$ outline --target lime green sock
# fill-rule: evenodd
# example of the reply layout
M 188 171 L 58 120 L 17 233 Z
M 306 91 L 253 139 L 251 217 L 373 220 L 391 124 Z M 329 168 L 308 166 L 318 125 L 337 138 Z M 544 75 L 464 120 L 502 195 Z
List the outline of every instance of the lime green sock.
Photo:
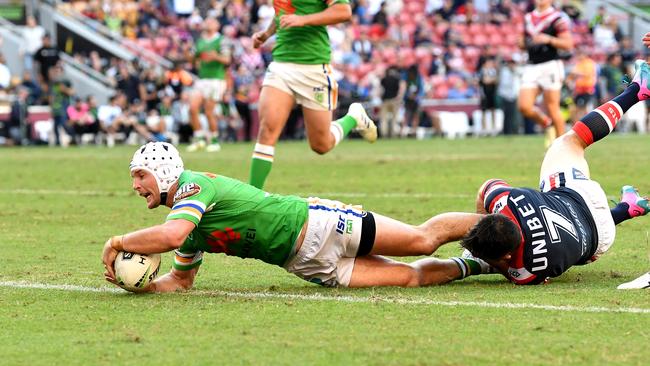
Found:
M 356 121 L 353 117 L 349 115 L 345 115 L 345 116 L 333 122 L 340 125 L 343 132 L 343 137 L 347 136 L 351 130 L 355 127 L 356 127 L 357 122 Z
M 274 146 L 266 145 L 257 143 L 255 146 L 252 159 L 249 180 L 249 184 L 261 189 L 263 189 L 266 180 L 271 170 L 274 158 Z
M 213 136 L 211 139 L 211 144 L 219 144 L 219 140 L 218 136 Z

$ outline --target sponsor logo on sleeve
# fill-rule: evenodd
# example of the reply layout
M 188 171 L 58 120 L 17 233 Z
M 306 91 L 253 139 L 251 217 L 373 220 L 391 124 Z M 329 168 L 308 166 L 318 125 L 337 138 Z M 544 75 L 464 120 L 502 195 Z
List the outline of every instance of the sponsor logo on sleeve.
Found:
M 180 187 L 177 191 L 174 196 L 174 202 L 178 202 L 179 201 L 197 194 L 201 192 L 201 187 L 197 184 L 192 182 L 184 185 Z

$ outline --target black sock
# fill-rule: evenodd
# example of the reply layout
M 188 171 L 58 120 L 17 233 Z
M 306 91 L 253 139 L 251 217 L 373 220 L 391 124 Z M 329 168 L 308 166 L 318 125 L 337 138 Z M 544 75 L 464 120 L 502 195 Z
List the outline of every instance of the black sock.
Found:
M 607 136 L 615 128 L 617 123 L 626 111 L 639 101 L 638 94 L 640 88 L 637 83 L 631 83 L 623 92 L 612 100 L 600 106 L 583 117 L 574 125 L 573 129 L 587 145 L 589 145 Z
M 629 213 L 628 211 L 629 207 L 628 203 L 624 202 L 619 202 L 616 207 L 612 208 L 610 211 L 613 219 L 616 225 L 624 221 L 632 218 Z

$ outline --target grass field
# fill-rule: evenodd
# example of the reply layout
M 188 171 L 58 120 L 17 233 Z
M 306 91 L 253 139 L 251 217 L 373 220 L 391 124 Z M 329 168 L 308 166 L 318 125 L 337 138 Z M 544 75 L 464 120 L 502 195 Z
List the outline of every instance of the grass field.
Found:
M 608 254 L 592 265 L 574 268 L 544 287 L 517 287 L 494 275 L 474 278 L 440 287 L 413 289 L 325 289 L 303 281 L 281 269 L 257 261 L 207 255 L 192 292 L 142 296 L 107 289 L 100 260 L 101 247 L 108 237 L 162 222 L 168 209 L 147 210 L 142 199 L 131 192 L 128 165 L 134 147 L 102 148 L 61 148 L 0 149 L 0 365 L 74 365 L 207 364 L 466 365 L 647 365 L 650 358 L 650 291 L 617 291 L 616 286 L 649 270 L 648 217 L 619 225 L 616 244 Z M 543 151 L 541 137 L 380 142 L 372 146 L 359 141 L 346 141 L 328 155 L 316 156 L 304 142 L 279 144 L 267 191 L 311 195 L 363 204 L 364 208 L 417 224 L 435 214 L 448 211 L 472 211 L 476 189 L 486 178 L 501 177 L 516 185 L 535 187 Z M 615 135 L 595 145 L 588 153 L 593 176 L 614 200 L 623 184 L 635 183 L 642 192 L 650 193 L 650 137 Z M 246 180 L 252 145 L 226 145 L 220 154 L 184 154 L 186 168 L 210 171 Z M 455 243 L 441 249 L 436 255 L 447 257 L 461 252 Z M 163 269 L 170 268 L 171 256 L 163 256 Z

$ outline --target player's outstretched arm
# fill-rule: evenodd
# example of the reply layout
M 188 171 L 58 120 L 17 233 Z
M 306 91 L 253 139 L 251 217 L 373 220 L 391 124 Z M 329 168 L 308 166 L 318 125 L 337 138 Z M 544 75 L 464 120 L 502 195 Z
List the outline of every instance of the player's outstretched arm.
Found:
M 352 13 L 351 8 L 349 4 L 335 4 L 320 12 L 306 15 L 287 14 L 280 17 L 280 27 L 283 28 L 310 26 L 326 26 L 341 23 L 350 20 Z
M 109 239 L 105 244 L 102 255 L 102 260 L 109 276 L 115 279 L 114 268 L 114 263 L 119 251 L 124 251 L 144 254 L 161 253 L 170 251 L 181 247 L 187 237 L 196 226 L 191 221 L 180 219 L 168 221 L 161 225 L 158 225 L 120 236 L 115 236 Z
M 647 32 L 642 39 L 643 43 L 646 47 L 650 48 L 650 32 Z
M 189 290 L 193 285 L 194 279 L 199 268 L 198 266 L 192 269 L 184 271 L 174 268 L 168 273 L 154 280 L 143 292 L 157 293 L 172 292 Z

